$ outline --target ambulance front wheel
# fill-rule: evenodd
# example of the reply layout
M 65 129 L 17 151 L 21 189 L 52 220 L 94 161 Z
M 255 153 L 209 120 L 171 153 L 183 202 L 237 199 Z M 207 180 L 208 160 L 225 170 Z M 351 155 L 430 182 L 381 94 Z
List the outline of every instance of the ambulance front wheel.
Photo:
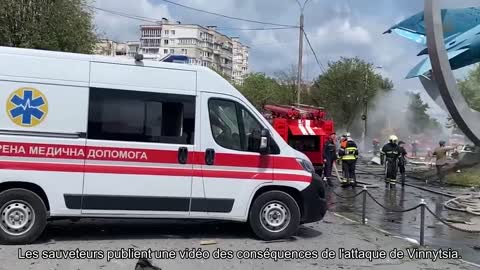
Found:
M 28 244 L 33 242 L 41 235 L 45 228 L 47 221 L 47 211 L 44 203 L 40 197 L 33 192 L 23 189 L 10 189 L 0 193 L 0 213 L 1 217 L 0 222 L 0 243 L 5 244 Z
M 249 215 L 249 222 L 252 229 L 256 236 L 263 240 L 273 240 L 287 238 L 295 234 L 300 224 L 301 215 L 299 206 L 293 197 L 286 193 L 281 191 L 269 191 L 258 196 L 253 203 Z

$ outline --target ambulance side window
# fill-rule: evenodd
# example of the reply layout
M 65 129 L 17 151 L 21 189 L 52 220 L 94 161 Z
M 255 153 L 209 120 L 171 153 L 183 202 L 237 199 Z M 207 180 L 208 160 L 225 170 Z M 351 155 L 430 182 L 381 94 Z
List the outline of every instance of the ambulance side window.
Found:
M 246 151 L 255 152 L 259 151 L 260 144 L 260 140 L 262 127 L 258 121 L 251 115 L 251 113 L 242 106 L 241 109 L 240 108 L 243 121 L 243 139 Z
M 236 110 L 236 105 L 234 102 L 223 100 L 210 100 L 209 105 L 209 111 L 211 128 L 213 136 L 215 140 L 219 145 L 228 149 L 238 150 L 242 150 L 240 138 L 239 125 L 238 118 Z
M 130 141 L 156 143 L 183 144 L 193 144 L 194 133 L 195 109 L 195 97 L 191 96 L 157 93 L 133 91 L 91 88 L 90 92 L 89 111 L 89 118 L 87 136 L 90 139 L 121 141 Z
M 262 127 L 260 123 L 253 117 L 249 111 L 239 104 L 232 101 L 220 99 L 209 99 L 209 107 L 210 123 L 213 137 L 218 144 L 223 147 L 229 149 L 242 151 L 255 152 L 259 152 L 259 144 Z

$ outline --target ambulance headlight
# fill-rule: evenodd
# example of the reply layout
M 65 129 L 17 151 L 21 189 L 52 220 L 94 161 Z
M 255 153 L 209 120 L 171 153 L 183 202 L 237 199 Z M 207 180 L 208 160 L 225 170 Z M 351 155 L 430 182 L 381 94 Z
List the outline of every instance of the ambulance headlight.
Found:
M 299 164 L 301 165 L 304 170 L 311 173 L 315 173 L 315 171 L 314 167 L 310 161 L 303 159 L 296 159 Z

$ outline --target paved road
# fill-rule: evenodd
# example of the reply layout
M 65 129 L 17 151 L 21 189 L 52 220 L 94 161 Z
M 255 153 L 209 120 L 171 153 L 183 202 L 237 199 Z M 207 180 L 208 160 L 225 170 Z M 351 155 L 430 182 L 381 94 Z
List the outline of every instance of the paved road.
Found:
M 444 208 L 443 203 L 450 198 L 409 187 L 403 189 L 399 186 L 395 189 L 386 189 L 382 183 L 380 178 L 365 174 L 361 174 L 357 177 L 365 182 L 379 184 L 379 188 L 369 190 L 374 197 L 382 204 L 392 209 L 407 209 L 419 204 L 420 200 L 424 199 L 429 207 L 438 215 L 446 219 L 461 220 L 477 224 L 480 224 L 480 219 L 474 216 L 448 210 Z M 473 247 L 480 245 L 480 234 L 474 234 L 457 231 L 451 229 L 439 222 L 427 213 L 426 216 L 425 243 L 432 248 L 452 248 L 459 251 L 466 260 L 480 264 L 480 250 Z M 369 198 L 367 201 L 367 216 L 370 225 L 376 226 L 395 234 L 419 240 L 420 220 L 420 209 L 406 213 L 397 213 L 386 210 L 376 204 Z M 346 216 L 355 220 L 361 220 L 362 198 L 352 199 L 343 199 L 333 196 L 331 200 L 330 210 L 336 211 Z M 336 192 L 344 196 L 352 195 L 362 190 L 360 189 L 355 190 L 337 188 Z M 378 171 L 378 169 L 370 168 L 360 165 L 359 169 L 363 171 Z M 463 189 L 448 188 L 441 191 L 453 191 L 465 192 Z M 420 185 L 420 183 L 412 179 L 408 179 L 409 183 Z
M 274 242 L 266 242 L 253 239 L 251 234 L 245 225 L 225 222 L 217 223 L 208 222 L 139 221 L 84 220 L 79 222 L 57 221 L 50 224 L 40 242 L 29 246 L 0 246 L 0 270 L 25 269 L 113 269 L 117 270 L 134 269 L 136 259 L 113 259 L 107 262 L 106 258 L 85 260 L 69 259 L 18 259 L 19 255 L 23 257 L 27 256 L 27 250 L 46 255 L 59 250 L 97 250 L 96 254 L 88 255 L 113 255 L 113 251 L 121 249 L 144 250 L 150 249 L 154 251 L 163 250 L 173 251 L 177 259 L 153 259 L 153 263 L 163 269 L 194 269 L 198 270 L 225 269 L 387 269 L 477 269 L 459 260 L 441 259 L 434 262 L 428 259 L 413 260 L 409 258 L 406 249 L 415 250 L 415 246 L 401 239 L 394 238 L 369 227 L 356 224 L 328 212 L 324 221 L 303 226 L 295 237 L 286 241 Z M 240 259 L 236 256 L 246 256 L 236 251 L 253 250 L 264 251 L 268 249 L 278 251 L 312 251 L 309 256 L 315 256 L 314 251 L 318 252 L 319 259 L 281 259 L 277 261 L 270 259 Z M 384 250 L 388 253 L 396 248 L 403 251 L 406 258 L 402 259 L 377 259 L 370 261 L 366 259 L 355 260 L 340 258 L 339 248 L 348 249 L 357 248 L 362 251 L 371 250 L 377 251 Z M 179 259 L 180 251 L 193 248 L 206 250 L 205 255 L 214 256 L 214 250 L 233 251 L 233 259 Z M 202 240 L 215 240 L 213 245 L 201 245 Z M 327 259 L 327 255 L 324 249 L 329 249 L 332 259 Z M 173 255 L 157 253 L 158 256 Z M 277 256 L 289 255 L 284 253 Z M 375 254 L 380 257 L 384 254 Z

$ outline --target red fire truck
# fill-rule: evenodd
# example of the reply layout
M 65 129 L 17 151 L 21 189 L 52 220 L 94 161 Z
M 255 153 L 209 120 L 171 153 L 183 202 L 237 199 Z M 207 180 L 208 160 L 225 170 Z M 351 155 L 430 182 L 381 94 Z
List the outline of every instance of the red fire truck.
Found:
M 302 152 L 308 156 L 318 172 L 323 168 L 323 147 L 329 136 L 334 130 L 334 122 L 326 119 L 326 112 L 324 108 L 316 107 L 300 104 L 295 104 L 294 106 L 278 105 L 265 105 L 264 109 L 266 113 L 265 115 L 275 129 L 283 138 L 288 144 L 297 150 Z

